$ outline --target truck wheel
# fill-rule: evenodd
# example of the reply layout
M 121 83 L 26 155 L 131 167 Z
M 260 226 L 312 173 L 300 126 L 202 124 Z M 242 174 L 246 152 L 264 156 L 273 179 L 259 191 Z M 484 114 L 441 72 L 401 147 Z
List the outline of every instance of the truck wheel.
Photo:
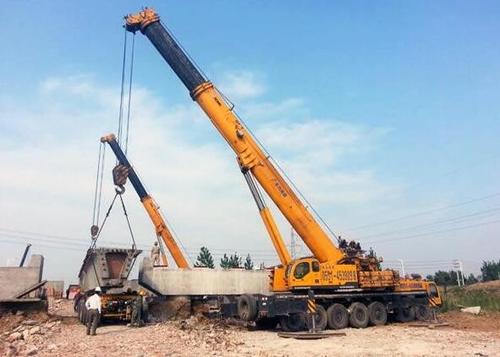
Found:
M 431 318 L 431 311 L 429 307 L 426 305 L 420 304 L 415 306 L 415 315 L 417 320 L 422 321 L 429 321 Z
M 307 327 L 310 329 L 314 328 L 313 327 L 312 320 L 314 317 L 315 327 L 317 331 L 322 331 L 326 328 L 328 320 L 326 311 L 323 306 L 319 305 L 316 305 L 316 312 L 313 317 L 312 315 L 307 316 Z
M 385 325 L 387 321 L 387 312 L 386 308 L 382 303 L 378 302 L 373 302 L 368 305 L 368 313 L 370 325 L 371 324 L 376 326 L 381 325 Z
M 276 318 L 263 317 L 255 321 L 255 322 L 257 329 L 262 330 L 272 330 L 276 328 L 278 321 L 278 319 Z
M 82 322 L 85 326 L 86 325 L 88 317 L 88 312 L 87 308 L 84 303 L 82 307 Z
M 305 321 L 304 314 L 296 313 L 294 313 L 287 316 L 282 316 L 280 319 L 280 325 L 282 330 L 286 332 L 296 332 L 304 330 L 305 325 Z
M 353 302 L 350 306 L 348 310 L 350 311 L 349 321 L 351 326 L 357 328 L 363 328 L 367 327 L 369 320 L 368 310 L 366 306 L 362 303 L 358 302 Z
M 341 304 L 336 303 L 332 305 L 327 309 L 327 315 L 328 327 L 332 329 L 342 329 L 347 327 L 349 323 L 349 314 L 347 309 Z
M 149 322 L 149 304 L 145 301 L 144 300 L 142 307 L 142 321 L 145 323 Z
M 82 300 L 79 301 L 77 312 L 78 310 L 78 315 L 79 321 L 83 324 L 85 324 L 84 315 L 85 306 L 85 302 Z
M 401 307 L 397 309 L 397 311 L 396 320 L 400 322 L 407 322 L 415 320 L 415 311 L 414 307 L 410 306 L 405 308 Z
M 242 320 L 247 321 L 252 321 L 256 318 L 257 314 L 257 304 L 255 298 L 251 295 L 246 294 L 242 295 L 238 298 L 237 305 L 237 311 L 238 315 Z

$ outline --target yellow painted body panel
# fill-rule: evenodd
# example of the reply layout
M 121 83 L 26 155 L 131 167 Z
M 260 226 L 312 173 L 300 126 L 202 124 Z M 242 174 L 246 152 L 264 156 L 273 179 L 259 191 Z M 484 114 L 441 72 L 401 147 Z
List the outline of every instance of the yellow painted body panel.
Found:
M 267 230 L 276 251 L 282 264 L 286 265 L 290 263 L 292 259 L 280 234 L 270 211 L 268 207 L 264 207 L 260 212 L 261 217 Z
M 320 263 L 317 259 L 310 257 L 312 258 L 303 258 L 293 261 L 290 265 L 287 271 L 286 278 L 288 285 L 292 289 L 320 288 L 318 289 L 345 287 L 357 287 L 358 282 L 356 265 L 352 264 L 344 264 Z M 307 272 L 305 275 L 298 274 L 301 269 L 297 269 L 299 265 L 305 266 L 308 265 Z
M 270 282 L 269 280 L 271 290 L 275 292 L 284 292 L 289 291 L 289 287 L 285 276 L 286 270 L 285 266 L 280 265 L 273 268 L 273 270 L 270 275 Z

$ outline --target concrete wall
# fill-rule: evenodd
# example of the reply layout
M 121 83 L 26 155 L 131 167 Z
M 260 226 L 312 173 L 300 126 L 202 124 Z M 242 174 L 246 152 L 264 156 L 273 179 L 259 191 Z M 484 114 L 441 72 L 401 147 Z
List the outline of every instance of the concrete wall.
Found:
M 45 285 L 46 293 L 47 291 L 47 296 L 58 298 L 62 298 L 64 293 L 64 281 L 48 281 Z
M 203 268 L 183 269 L 172 269 L 160 267 L 153 267 L 149 258 L 145 258 L 142 262 L 139 271 L 139 283 L 147 288 L 151 288 L 163 295 L 169 296 L 176 295 L 238 295 L 247 293 L 252 294 L 271 294 L 269 287 L 269 275 L 267 271 L 263 270 L 248 270 L 234 269 L 224 270 Z
M 41 255 L 32 255 L 28 266 L 20 267 L 0 267 L 0 300 L 14 298 L 17 294 L 39 282 L 42 280 L 44 257 Z

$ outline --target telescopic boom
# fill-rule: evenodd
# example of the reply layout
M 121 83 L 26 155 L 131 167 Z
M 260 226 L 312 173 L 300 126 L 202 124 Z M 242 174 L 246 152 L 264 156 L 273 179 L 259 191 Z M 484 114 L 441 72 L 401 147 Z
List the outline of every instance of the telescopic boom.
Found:
M 345 256 L 342 251 L 336 247 L 318 222 L 308 210 L 271 162 L 251 134 L 232 111 L 232 108 L 212 83 L 201 73 L 172 36 L 160 22 L 159 15 L 152 9 L 148 8 L 140 12 L 126 17 L 126 27 L 128 31 L 135 32 L 140 30 L 152 43 L 161 55 L 188 89 L 193 100 L 197 102 L 210 119 L 214 125 L 235 152 L 243 172 L 250 171 L 260 185 L 273 201 L 317 259 L 321 262 L 337 262 Z

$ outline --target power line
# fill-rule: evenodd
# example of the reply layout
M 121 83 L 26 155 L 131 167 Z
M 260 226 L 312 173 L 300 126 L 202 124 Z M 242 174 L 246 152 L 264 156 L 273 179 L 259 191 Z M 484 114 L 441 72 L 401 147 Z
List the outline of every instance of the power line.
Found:
M 348 229 L 348 231 L 353 231 L 362 229 L 370 227 L 378 226 L 402 220 L 409 218 L 420 216 L 435 212 L 449 209 L 458 207 L 472 203 L 486 200 L 495 197 L 500 196 L 500 191 L 499 193 L 495 193 L 466 201 L 460 202 L 453 204 L 433 209 L 422 211 L 397 218 L 379 222 L 364 225 Z
M 467 229 L 472 228 L 499 223 L 500 221 L 500 220 L 495 220 L 493 221 L 492 221 L 461 227 L 450 229 L 436 231 L 417 234 L 408 236 L 391 239 L 380 240 L 365 242 L 366 243 L 376 243 L 393 241 L 406 240 L 418 237 L 437 234 L 450 232 L 463 230 Z M 439 239 L 448 239 L 451 237 L 443 237 Z
M 500 211 L 500 207 L 496 207 L 491 209 L 480 211 L 465 215 L 450 218 L 442 220 L 438 220 L 433 222 L 416 225 L 405 228 L 379 233 L 358 238 L 360 239 L 364 239 L 382 236 L 395 234 L 397 233 L 415 229 L 417 228 L 421 228 L 438 225 L 449 223 L 459 223 L 468 220 L 472 217 L 481 216 L 488 215 L 486 216 L 492 215 L 487 213 L 497 212 Z M 485 218 L 483 217 L 477 217 L 480 218 Z
M 46 236 L 40 234 L 36 234 L 37 238 L 27 235 L 22 235 L 17 232 L 13 234 L 3 233 L 0 230 L 0 237 L 13 240 L 33 241 L 35 238 L 38 242 L 42 242 L 50 244 L 55 244 L 68 247 L 79 247 L 84 248 L 88 246 L 88 240 L 81 240 L 69 239 L 68 237 Z M 241 251 L 239 252 L 251 253 L 252 256 L 258 258 L 275 258 L 277 254 L 270 251 L 261 251 L 263 250 L 256 251 L 249 249 L 225 249 L 219 248 L 211 250 L 213 256 L 223 256 L 224 253 Z M 123 242 L 107 241 L 102 241 L 100 242 L 107 245 L 111 245 L 119 247 L 128 248 L 127 244 Z M 189 248 L 184 251 L 190 258 L 199 253 L 199 248 Z M 145 244 L 138 244 L 137 247 L 144 250 L 148 250 L 150 247 Z

